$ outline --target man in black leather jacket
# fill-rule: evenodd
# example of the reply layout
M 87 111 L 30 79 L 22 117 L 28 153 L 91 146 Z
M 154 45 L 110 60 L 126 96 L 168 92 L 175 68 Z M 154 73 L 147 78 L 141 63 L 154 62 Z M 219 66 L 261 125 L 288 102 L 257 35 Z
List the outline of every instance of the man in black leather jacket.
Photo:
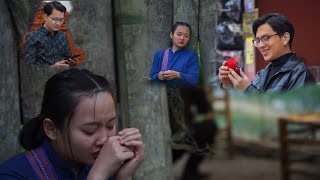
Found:
M 271 13 L 265 15 L 254 21 L 252 29 L 255 37 L 253 41 L 254 45 L 259 49 L 265 61 L 270 62 L 266 67 L 266 68 L 259 71 L 253 81 L 252 81 L 246 76 L 242 70 L 240 70 L 240 76 L 234 70 L 227 67 L 224 61 L 219 70 L 219 78 L 223 87 L 228 87 L 232 85 L 236 88 L 245 92 L 259 93 L 264 92 L 285 92 L 300 86 L 304 86 L 308 83 L 315 83 L 315 80 L 313 76 L 306 67 L 291 50 L 294 36 L 294 30 L 293 26 L 284 15 L 276 13 Z

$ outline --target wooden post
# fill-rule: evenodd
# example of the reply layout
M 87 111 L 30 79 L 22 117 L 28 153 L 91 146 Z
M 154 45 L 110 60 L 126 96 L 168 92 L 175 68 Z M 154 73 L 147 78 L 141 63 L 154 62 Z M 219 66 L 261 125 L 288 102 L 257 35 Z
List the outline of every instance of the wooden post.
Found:
M 281 118 L 280 118 L 278 122 L 279 124 L 279 133 L 280 151 L 280 159 L 281 175 L 281 179 L 284 180 L 289 180 L 289 169 L 288 152 L 287 138 L 286 125 L 286 120 Z

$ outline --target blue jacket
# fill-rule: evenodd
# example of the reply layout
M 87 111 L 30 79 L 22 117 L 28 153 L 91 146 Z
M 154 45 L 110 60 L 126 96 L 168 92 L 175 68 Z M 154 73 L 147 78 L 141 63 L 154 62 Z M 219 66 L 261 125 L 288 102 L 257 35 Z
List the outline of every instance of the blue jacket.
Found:
M 163 58 L 165 51 L 166 50 L 163 50 L 159 51 L 154 54 L 153 63 L 150 72 L 150 77 L 153 82 L 162 82 L 170 86 L 178 87 L 185 86 L 197 86 L 198 81 L 199 77 L 199 66 L 198 55 L 195 53 L 184 48 L 179 50 L 174 53 L 172 52 L 171 48 L 170 48 L 168 56 L 168 61 L 167 70 L 172 70 L 180 72 L 180 78 L 178 79 L 160 81 L 158 78 L 158 74 L 161 70 Z
M 39 179 L 26 157 L 25 153 L 21 153 L 4 162 L 4 163 L 0 165 L 0 179 L 3 180 L 19 180 L 17 179 L 24 180 L 32 180 Z M 42 146 L 41 146 L 46 154 L 56 175 L 59 180 L 67 179 L 70 180 L 74 179 L 81 180 L 85 180 L 90 170 L 90 166 L 85 166 L 80 170 L 78 174 L 74 174 L 71 168 L 67 166 L 66 162 L 56 153 L 47 140 L 45 140 Z

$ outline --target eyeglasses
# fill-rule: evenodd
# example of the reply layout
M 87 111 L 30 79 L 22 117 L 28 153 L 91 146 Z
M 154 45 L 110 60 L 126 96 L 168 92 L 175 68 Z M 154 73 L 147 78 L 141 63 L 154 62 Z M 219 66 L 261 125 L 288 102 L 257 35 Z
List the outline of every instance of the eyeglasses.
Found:
M 267 35 L 263 36 L 260 38 L 254 38 L 254 40 L 252 40 L 253 43 L 255 47 L 259 47 L 258 46 L 261 41 L 263 45 L 267 45 L 269 43 L 269 39 L 273 36 L 277 35 L 279 34 L 274 34 L 272 35 Z
M 61 18 L 51 17 L 49 16 L 50 19 L 54 22 L 59 22 L 63 23 L 64 22 L 64 18 L 59 19 Z

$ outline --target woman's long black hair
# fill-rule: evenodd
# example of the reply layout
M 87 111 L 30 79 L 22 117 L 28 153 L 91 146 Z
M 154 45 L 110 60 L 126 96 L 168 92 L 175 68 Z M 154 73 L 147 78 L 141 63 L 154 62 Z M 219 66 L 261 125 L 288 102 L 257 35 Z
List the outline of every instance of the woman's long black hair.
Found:
M 43 129 L 43 120 L 46 118 L 50 118 L 58 129 L 63 130 L 63 127 L 68 124 L 73 114 L 75 109 L 79 102 L 80 98 L 84 96 L 89 97 L 96 94 L 100 92 L 108 92 L 112 94 L 110 86 L 108 81 L 103 77 L 95 74 L 85 69 L 81 69 L 73 68 L 56 74 L 51 77 L 46 83 L 42 102 L 41 113 L 36 117 L 30 120 L 24 125 L 22 130 L 20 134 L 20 142 L 23 147 L 27 150 L 35 149 L 41 145 L 43 141 L 46 136 Z

